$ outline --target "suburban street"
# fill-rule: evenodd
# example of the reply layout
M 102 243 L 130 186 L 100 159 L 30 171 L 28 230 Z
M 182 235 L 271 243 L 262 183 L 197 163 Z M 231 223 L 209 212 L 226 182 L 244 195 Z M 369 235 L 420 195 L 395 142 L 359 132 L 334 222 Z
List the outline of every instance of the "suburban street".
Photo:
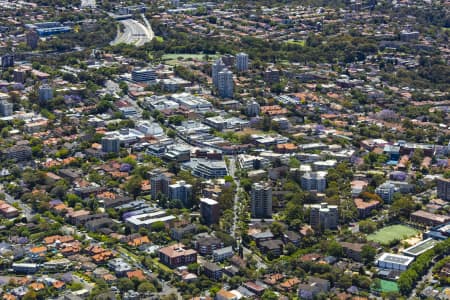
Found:
M 238 216 L 237 217 L 238 210 L 239 196 L 240 186 L 240 182 L 238 178 L 235 178 L 236 166 L 236 161 L 234 157 L 229 158 L 229 164 L 228 169 L 230 176 L 232 176 L 236 184 L 236 190 L 234 198 L 233 209 L 233 223 L 230 234 L 233 238 L 236 238 L 236 231 Z
M 26 218 L 27 220 L 31 220 L 32 216 L 33 218 L 32 208 L 26 204 L 19 200 L 13 199 L 15 198 L 8 194 L 3 190 L 3 186 L 0 186 L 1 189 L 5 196 L 5 200 L 8 204 L 12 205 L 15 202 L 17 202 L 21 211 Z
M 150 24 L 143 14 L 142 17 L 145 25 L 138 21 L 137 20 L 129 19 L 118 21 L 125 26 L 123 33 L 118 28 L 118 33 L 114 41 L 111 42 L 111 45 L 116 45 L 122 43 L 129 44 L 133 44 L 137 46 L 141 46 L 150 41 L 154 38 L 154 34 Z

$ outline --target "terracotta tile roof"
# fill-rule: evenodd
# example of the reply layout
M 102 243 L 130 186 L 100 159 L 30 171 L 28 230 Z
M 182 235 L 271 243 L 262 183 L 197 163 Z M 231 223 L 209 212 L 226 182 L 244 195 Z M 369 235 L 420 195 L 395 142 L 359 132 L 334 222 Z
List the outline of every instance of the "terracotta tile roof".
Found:
M 134 277 L 140 280 L 145 280 L 146 278 L 142 270 L 136 270 L 134 271 L 130 271 L 126 273 L 127 277 L 130 279 L 132 279 Z
M 309 253 L 311 254 L 306 254 L 300 257 L 300 261 L 305 262 L 311 261 L 315 261 L 323 257 L 321 256 L 323 255 L 321 255 L 317 253 Z
M 42 253 L 47 251 L 47 247 L 43 246 L 38 246 L 33 248 L 32 249 L 31 247 L 30 252 L 35 254 Z
M 371 208 L 376 206 L 380 204 L 380 201 L 375 200 L 367 201 L 367 202 L 360 198 L 353 199 L 355 204 L 358 209 L 362 209 Z
M 67 243 L 73 241 L 74 239 L 72 236 L 68 235 L 67 236 L 53 235 L 54 236 L 49 236 L 44 238 L 44 243 L 47 244 L 52 244 L 56 242 L 56 241 L 60 241 L 62 243 Z
M 277 273 L 273 274 L 267 275 L 264 281 L 266 284 L 273 285 L 277 283 L 279 281 L 284 278 L 284 275 L 279 273 Z
M 14 295 L 10 294 L 4 294 L 2 297 L 3 300 L 15 300 L 17 299 Z
M 168 246 L 160 249 L 159 252 L 160 252 L 169 257 L 173 258 L 175 257 L 189 255 L 194 254 L 197 252 L 195 250 L 191 249 L 185 249 L 183 244 L 173 244 L 175 245 Z
M 102 262 L 108 260 L 114 256 L 114 254 L 110 251 L 106 251 L 92 256 L 93 261 L 96 262 Z
M 293 288 L 300 283 L 300 281 L 299 279 L 295 277 L 296 278 L 289 279 L 280 284 L 280 287 L 284 289 L 291 289 Z
M 34 282 L 29 285 L 29 288 L 35 290 L 33 291 L 38 291 L 44 289 L 45 287 L 46 286 L 42 283 L 38 282 Z
M 151 242 L 147 236 L 142 236 L 140 237 L 134 238 L 134 239 L 128 242 L 128 245 L 136 247 L 141 245 L 143 244 L 147 244 Z
M 52 286 L 57 289 L 60 289 L 64 287 L 65 285 L 65 283 L 61 281 L 57 280 L 58 281 L 53 282 Z

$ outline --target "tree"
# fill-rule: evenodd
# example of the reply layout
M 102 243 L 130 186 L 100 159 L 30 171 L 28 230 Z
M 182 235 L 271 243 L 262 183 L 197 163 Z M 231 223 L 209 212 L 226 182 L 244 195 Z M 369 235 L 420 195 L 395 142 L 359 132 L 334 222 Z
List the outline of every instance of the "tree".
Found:
M 35 291 L 31 290 L 30 290 L 23 296 L 22 300 L 35 300 L 37 299 L 37 295 Z
M 264 300 L 278 300 L 278 295 L 274 293 L 274 292 L 270 290 L 266 290 L 263 294 L 261 299 Z
M 327 253 L 332 256 L 338 257 L 338 258 L 343 256 L 343 248 L 339 243 L 335 241 L 331 241 L 328 245 L 327 249 Z
M 377 223 L 370 220 L 364 220 L 359 222 L 359 228 L 361 232 L 368 234 L 373 233 L 377 228 Z
M 346 289 L 350 287 L 352 284 L 352 279 L 350 275 L 342 274 L 344 275 L 340 276 L 337 282 L 337 285 L 342 288 Z
M 404 218 L 408 219 L 411 213 L 415 210 L 416 206 L 416 205 L 413 200 L 410 196 L 400 196 L 400 197 L 394 200 L 390 208 L 390 213 L 393 215 L 397 215 Z
M 372 262 L 375 257 L 377 252 L 375 248 L 369 245 L 365 245 L 363 247 L 362 246 L 361 257 L 364 263 L 366 264 L 370 262 Z
M 158 221 L 153 223 L 152 223 L 150 228 L 152 232 L 160 232 L 165 230 L 165 226 L 164 222 L 160 221 Z
M 128 85 L 125 81 L 121 81 L 120 83 L 119 81 L 119 87 L 123 92 L 125 94 L 129 93 L 128 92 Z
M 282 235 L 284 227 L 283 226 L 281 223 L 274 221 L 270 226 L 270 231 L 271 231 L 273 235 L 277 237 Z
M 147 281 L 144 281 L 138 285 L 137 291 L 140 293 L 152 292 L 156 292 L 156 290 L 155 286 L 151 283 Z
M 132 178 L 127 181 L 125 185 L 125 190 L 135 198 L 141 191 L 142 178 L 138 176 L 132 176 Z
M 294 253 L 297 249 L 297 247 L 293 244 L 290 242 L 288 242 L 285 247 L 285 249 L 288 255 L 290 255 Z
M 244 190 L 248 193 L 251 191 L 252 185 L 252 181 L 250 179 L 246 178 L 242 178 L 240 182 L 241 185 Z
M 118 281 L 118 286 L 119 290 L 123 292 L 131 290 L 134 290 L 135 287 L 133 281 L 127 278 L 120 278 Z
M 411 158 L 411 162 L 416 166 L 419 166 L 421 163 L 424 157 L 424 153 L 423 149 L 418 148 L 416 149 L 415 149 Z

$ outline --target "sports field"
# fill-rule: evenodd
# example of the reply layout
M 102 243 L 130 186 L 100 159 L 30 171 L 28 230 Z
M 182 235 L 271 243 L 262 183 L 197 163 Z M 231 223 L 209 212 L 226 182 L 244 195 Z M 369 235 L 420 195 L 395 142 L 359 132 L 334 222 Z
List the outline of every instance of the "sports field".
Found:
M 399 291 L 397 283 L 392 281 L 384 280 L 380 280 L 379 283 L 380 283 L 378 287 L 374 286 L 372 286 L 372 287 L 375 291 L 387 293 L 390 292 L 397 292 Z
M 393 226 L 388 226 L 381 229 L 367 236 L 367 240 L 377 242 L 386 245 L 395 240 L 401 240 L 417 235 L 419 231 L 411 227 L 403 225 L 391 225 Z

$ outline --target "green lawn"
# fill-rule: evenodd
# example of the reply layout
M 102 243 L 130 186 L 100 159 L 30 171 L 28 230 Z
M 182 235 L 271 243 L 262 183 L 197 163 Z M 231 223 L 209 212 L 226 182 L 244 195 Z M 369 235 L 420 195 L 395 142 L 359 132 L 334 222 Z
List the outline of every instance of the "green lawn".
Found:
M 388 226 L 381 229 L 367 236 L 368 240 L 377 242 L 386 245 L 395 240 L 401 240 L 417 235 L 419 231 L 411 227 L 403 225 L 391 225 L 393 226 Z
M 288 44 L 290 44 L 302 46 L 302 47 L 305 46 L 306 41 L 302 40 L 289 40 L 285 42 Z
M 176 65 L 179 60 L 179 59 L 184 60 L 194 59 L 197 60 L 201 61 L 205 61 L 205 54 L 197 54 L 179 53 L 176 53 L 172 54 L 167 54 L 163 55 L 162 60 L 164 60 L 167 64 L 172 65 Z M 209 60 L 213 60 L 218 58 L 220 56 L 218 55 L 208 55 Z
M 152 260 L 154 265 L 158 268 L 163 270 L 168 273 L 172 273 L 174 271 L 159 261 L 158 259 L 154 258 Z

